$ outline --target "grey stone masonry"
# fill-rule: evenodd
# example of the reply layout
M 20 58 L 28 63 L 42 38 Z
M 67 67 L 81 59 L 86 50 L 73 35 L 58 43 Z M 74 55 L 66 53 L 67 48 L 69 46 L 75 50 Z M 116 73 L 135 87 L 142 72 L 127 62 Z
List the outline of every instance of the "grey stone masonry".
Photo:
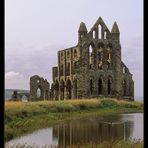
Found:
M 132 75 L 127 67 L 124 63 L 121 58 L 120 32 L 116 21 L 113 25 L 111 31 L 110 31 L 100 16 L 91 29 L 88 31 L 86 26 L 84 22 L 81 22 L 78 31 L 78 41 L 77 45 L 69 48 L 58 51 L 58 65 L 52 68 L 53 81 L 50 91 L 48 92 L 49 87 L 49 83 L 42 78 L 35 76 L 30 79 L 30 88 L 31 86 L 30 95 L 31 98 L 37 98 L 36 93 L 39 87 L 41 91 L 41 96 L 37 99 L 43 98 L 47 98 L 51 100 L 57 100 L 89 98 L 114 97 L 124 99 L 134 100 L 134 82 L 132 78 Z M 39 81 L 37 84 L 37 79 Z
M 58 51 L 58 66 L 53 68 L 53 86 L 55 86 L 55 89 L 52 89 L 52 100 L 75 99 L 79 98 L 110 97 L 122 98 L 132 100 L 134 100 L 134 82 L 132 78 L 132 75 L 127 67 L 123 62 L 121 58 L 120 32 L 116 21 L 110 31 L 100 16 L 88 33 L 87 28 L 84 22 L 81 22 L 78 31 L 78 42 L 76 46 L 62 50 Z

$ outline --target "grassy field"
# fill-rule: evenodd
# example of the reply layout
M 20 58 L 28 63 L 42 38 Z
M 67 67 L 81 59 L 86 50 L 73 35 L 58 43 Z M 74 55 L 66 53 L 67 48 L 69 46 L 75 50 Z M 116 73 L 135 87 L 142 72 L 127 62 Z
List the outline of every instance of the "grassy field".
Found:
M 50 101 L 28 102 L 13 102 L 5 101 L 5 117 L 4 121 L 5 125 L 5 141 L 7 141 L 16 137 L 23 134 L 31 132 L 37 129 L 47 127 L 54 124 L 68 120 L 76 119 L 99 115 L 101 116 L 115 114 L 119 113 L 134 112 L 138 112 L 143 111 L 143 102 L 139 102 L 133 101 L 132 102 L 120 100 L 112 99 L 83 99 L 81 100 L 77 100 L 55 101 Z
M 114 141 L 109 141 L 98 143 L 87 143 L 83 144 L 83 143 L 75 145 L 70 145 L 66 147 L 67 148 L 143 148 L 144 146 L 143 141 L 139 140 L 132 140 L 134 141 L 129 140 L 125 141 L 121 140 L 116 140 Z M 8 146 L 6 147 L 9 148 L 32 148 L 37 147 L 33 145 L 23 144 L 17 143 L 19 144 Z M 47 145 L 43 145 L 42 148 L 65 148 L 65 147 L 66 146 L 61 146 Z

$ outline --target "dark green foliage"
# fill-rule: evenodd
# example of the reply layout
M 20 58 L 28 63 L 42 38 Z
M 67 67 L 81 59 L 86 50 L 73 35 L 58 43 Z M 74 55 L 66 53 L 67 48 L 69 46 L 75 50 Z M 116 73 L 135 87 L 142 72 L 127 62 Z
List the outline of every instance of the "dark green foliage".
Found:
M 104 108 L 112 108 L 117 107 L 117 103 L 115 101 L 111 100 L 101 100 L 101 107 Z

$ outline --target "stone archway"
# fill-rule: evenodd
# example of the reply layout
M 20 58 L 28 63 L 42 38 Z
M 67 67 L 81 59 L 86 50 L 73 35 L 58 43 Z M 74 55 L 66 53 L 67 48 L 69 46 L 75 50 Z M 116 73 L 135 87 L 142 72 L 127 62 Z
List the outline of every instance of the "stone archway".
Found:
M 102 87 L 103 84 L 101 83 L 103 83 L 101 78 L 99 78 L 98 83 L 98 95 L 102 95 L 103 89 L 103 85 Z
M 66 87 L 67 99 L 71 99 L 71 90 L 72 88 L 70 79 L 69 78 L 66 82 Z
M 107 94 L 110 95 L 111 93 L 111 83 L 110 79 L 108 79 L 107 84 Z
M 59 98 L 59 83 L 56 79 L 54 86 L 54 96 L 55 100 L 58 100 Z
M 42 94 L 42 92 L 40 86 L 39 86 L 36 91 L 37 100 L 38 99 L 39 99 L 43 97 Z
M 29 100 L 42 100 L 49 99 L 49 84 L 47 80 L 45 78 L 45 80 L 41 77 L 37 76 L 39 75 L 35 75 L 31 77 L 30 78 L 30 96 Z M 40 93 L 40 95 L 38 94 L 37 93 L 38 90 Z
M 107 95 L 112 95 L 112 77 L 110 76 L 108 76 L 106 84 L 107 90 L 106 91 Z
M 60 99 L 63 100 L 64 100 L 64 96 L 65 98 L 64 94 L 65 88 L 65 84 L 63 80 L 60 82 Z

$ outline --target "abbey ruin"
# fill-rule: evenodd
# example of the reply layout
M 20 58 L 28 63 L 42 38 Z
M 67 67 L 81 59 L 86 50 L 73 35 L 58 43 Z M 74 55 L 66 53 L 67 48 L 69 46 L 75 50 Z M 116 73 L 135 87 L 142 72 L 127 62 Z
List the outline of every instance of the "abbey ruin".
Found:
M 53 82 L 50 87 L 48 82 L 36 76 L 31 77 L 30 86 L 30 99 L 35 99 L 37 89 L 40 88 L 42 93 L 40 97 L 44 99 L 57 100 L 73 99 L 82 98 L 90 98 L 109 97 L 113 97 L 126 99 L 133 100 L 134 98 L 134 82 L 132 78 L 132 75 L 127 67 L 123 62 L 121 58 L 120 32 L 116 21 L 110 31 L 100 16 L 88 33 L 85 23 L 81 22 L 78 31 L 78 42 L 76 46 L 65 49 L 58 51 L 58 66 L 52 67 Z

